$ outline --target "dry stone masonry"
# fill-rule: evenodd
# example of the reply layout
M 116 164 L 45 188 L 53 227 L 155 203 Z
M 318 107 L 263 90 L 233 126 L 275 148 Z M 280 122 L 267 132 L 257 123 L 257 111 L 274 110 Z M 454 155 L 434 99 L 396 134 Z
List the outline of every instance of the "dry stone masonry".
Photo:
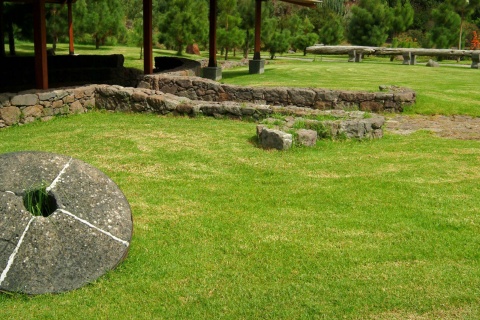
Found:
M 414 91 L 403 88 L 398 88 L 394 91 L 382 92 L 370 92 L 335 90 L 315 88 L 298 88 L 276 87 L 272 88 L 236 86 L 223 84 L 213 81 L 195 77 L 189 77 L 157 75 L 147 75 L 139 82 L 139 87 L 160 91 L 195 100 L 224 102 L 229 101 L 256 103 L 271 105 L 305 107 L 318 110 L 329 110 L 333 109 L 369 111 L 374 112 L 401 112 L 404 107 L 415 103 L 416 96 Z
M 18 93 L 0 93 L 0 128 L 24 124 L 38 120 L 47 121 L 55 116 L 87 112 L 94 108 L 118 112 L 136 112 L 194 116 L 201 115 L 222 118 L 262 120 L 278 113 L 295 117 L 306 117 L 322 115 L 337 117 L 329 121 L 321 120 L 324 130 L 329 132 L 328 136 L 333 139 L 344 136 L 348 138 L 378 138 L 382 136 L 381 125 L 383 117 L 377 116 L 371 112 L 401 112 L 404 106 L 413 104 L 415 100 L 415 92 L 393 86 L 380 86 L 380 92 L 365 92 L 343 91 L 309 88 L 267 88 L 245 87 L 226 85 L 202 78 L 167 75 L 144 76 L 138 88 L 109 85 L 92 85 L 80 87 L 41 91 L 31 90 Z M 302 144 L 312 144 L 312 138 L 304 138 L 307 134 L 302 131 L 295 133 L 295 138 L 307 141 Z M 311 119 L 306 123 L 311 126 Z
M 382 128 L 385 122 L 385 117 L 360 111 L 347 112 L 342 110 L 307 112 L 309 111 L 302 109 L 296 110 L 292 108 L 275 108 L 275 117 L 270 117 L 262 121 L 257 127 L 257 137 L 261 147 L 268 149 L 288 150 L 292 145 L 292 142 L 304 146 L 311 146 L 315 145 L 318 138 L 341 139 L 377 139 L 383 137 L 383 132 Z M 281 117 L 282 114 L 287 116 Z

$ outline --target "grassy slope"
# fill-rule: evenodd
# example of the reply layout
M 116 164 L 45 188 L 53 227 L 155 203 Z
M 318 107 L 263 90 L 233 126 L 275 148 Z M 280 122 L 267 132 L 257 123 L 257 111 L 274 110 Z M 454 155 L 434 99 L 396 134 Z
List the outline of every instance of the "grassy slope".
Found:
M 116 181 L 129 199 L 135 220 L 135 231 L 129 257 L 119 268 L 94 284 L 66 294 L 33 297 L 0 295 L 1 314 L 4 319 L 155 319 L 243 319 L 345 318 L 350 319 L 478 319 L 480 315 L 480 208 L 479 187 L 480 145 L 479 141 L 460 141 L 436 138 L 426 133 L 404 136 L 387 135 L 383 140 L 364 142 L 342 142 L 322 141 L 314 148 L 300 148 L 285 152 L 265 151 L 254 147 L 250 142 L 255 131 L 254 123 L 206 119 L 168 118 L 146 115 L 94 113 L 0 130 L 0 152 L 34 149 L 72 155 L 97 167 Z

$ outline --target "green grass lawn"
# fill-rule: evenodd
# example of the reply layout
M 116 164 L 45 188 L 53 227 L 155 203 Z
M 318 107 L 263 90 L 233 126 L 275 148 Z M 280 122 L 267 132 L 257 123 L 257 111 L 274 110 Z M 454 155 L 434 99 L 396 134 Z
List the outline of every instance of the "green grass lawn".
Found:
M 387 135 L 380 140 L 362 142 L 350 141 L 320 141 L 315 148 L 296 148 L 287 152 L 263 151 L 252 144 L 255 128 L 253 123 L 202 118 L 195 119 L 95 112 L 0 130 L 0 153 L 21 150 L 40 150 L 70 155 L 94 165 L 117 182 L 131 204 L 134 220 L 134 234 L 129 256 L 119 268 L 90 285 L 66 294 L 35 296 L 0 294 L 2 319 L 260 319 L 479 319 L 480 313 L 480 142 L 442 139 L 423 132 L 408 136 Z
M 120 186 L 131 204 L 134 220 L 134 233 L 129 256 L 115 271 L 78 290 L 58 295 L 27 296 L 7 293 L 0 294 L 0 316 L 6 319 L 480 319 L 480 142 L 438 138 L 427 132 L 420 132 L 407 136 L 388 134 L 379 141 L 320 141 L 314 148 L 296 148 L 283 152 L 261 150 L 254 145 L 255 123 L 201 118 L 179 118 L 148 115 L 93 112 L 0 130 L 0 153 L 24 150 L 39 150 L 74 156 L 102 170 Z M 279 60 L 267 65 L 264 75 L 249 75 L 246 68 L 224 70 L 224 83 L 256 85 L 310 86 L 375 91 L 380 84 L 406 86 L 418 91 L 418 103 L 407 112 L 479 115 L 478 70 L 459 67 L 427 68 L 423 66 L 403 66 L 398 62 L 373 58 L 357 65 L 336 61 L 313 61 Z M 124 48 L 127 61 L 139 52 Z

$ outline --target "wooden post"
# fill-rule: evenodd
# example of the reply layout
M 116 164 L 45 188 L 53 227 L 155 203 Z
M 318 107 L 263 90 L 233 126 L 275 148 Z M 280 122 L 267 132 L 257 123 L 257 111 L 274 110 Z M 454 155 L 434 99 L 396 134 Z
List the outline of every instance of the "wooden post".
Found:
M 5 51 L 4 32 L 4 17 L 3 13 L 4 9 L 4 1 L 2 1 L 0 0 L 0 57 L 5 57 L 6 55 Z
M 217 50 L 216 41 L 217 17 L 217 0 L 210 0 L 209 17 L 210 22 L 209 35 L 209 62 L 208 67 L 217 67 L 217 63 L 216 54 Z
M 255 15 L 255 38 L 254 51 L 254 55 L 253 59 L 256 60 L 262 59 L 261 58 L 260 52 L 261 48 L 261 11 L 262 3 L 261 5 L 262 0 L 256 0 Z
M 34 41 L 35 57 L 35 61 L 36 89 L 48 89 L 48 73 L 47 62 L 46 39 L 46 32 L 45 9 L 45 0 L 38 0 L 33 2 L 34 28 Z
M 152 32 L 153 26 L 152 19 L 153 12 L 152 0 L 143 0 L 143 34 L 144 56 L 144 74 L 153 74 L 153 43 L 152 45 L 153 39 Z
M 69 53 L 70 55 L 74 55 L 74 42 L 73 23 L 72 4 L 72 0 L 68 0 L 67 7 L 68 5 L 68 22 L 69 42 Z

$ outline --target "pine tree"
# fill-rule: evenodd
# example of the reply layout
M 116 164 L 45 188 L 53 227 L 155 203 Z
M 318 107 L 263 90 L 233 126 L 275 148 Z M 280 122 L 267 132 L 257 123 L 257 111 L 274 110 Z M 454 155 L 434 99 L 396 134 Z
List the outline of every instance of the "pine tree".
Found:
M 351 10 L 351 17 L 348 25 L 347 36 L 348 40 L 353 44 L 359 45 L 380 46 L 384 44 L 388 36 L 388 33 L 391 28 L 392 13 L 390 9 L 383 0 L 361 0 L 358 6 L 353 6 Z
M 182 54 L 187 45 L 197 42 L 201 42 L 208 37 L 208 4 L 207 0 L 198 0 L 194 1 L 188 0 L 171 0 L 165 12 L 161 15 L 159 20 L 160 42 L 177 50 L 178 55 Z
M 100 1 L 92 0 L 78 0 L 75 5 L 74 16 L 74 22 L 76 32 L 89 33 L 94 39 L 97 50 L 103 44 L 109 36 L 118 38 L 125 30 L 124 6 L 122 4 L 122 0 L 104 0 Z

